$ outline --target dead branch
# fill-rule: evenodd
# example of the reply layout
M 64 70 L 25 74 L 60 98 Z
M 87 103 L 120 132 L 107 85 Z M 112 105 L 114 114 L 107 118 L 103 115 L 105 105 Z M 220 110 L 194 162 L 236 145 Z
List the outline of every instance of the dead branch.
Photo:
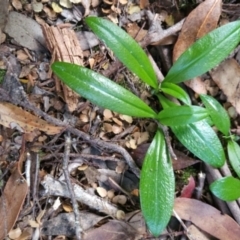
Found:
M 104 199 L 102 199 L 99 197 L 95 195 L 93 195 L 85 191 L 83 188 L 76 184 L 73 184 L 73 191 L 75 195 L 77 201 L 78 201 L 90 207 L 91 208 L 107 214 L 115 218 L 120 214 L 124 219 L 124 212 L 118 209 L 113 205 Z M 44 197 L 45 196 L 60 196 L 68 198 L 70 198 L 70 194 L 68 190 L 68 188 L 65 182 L 63 182 L 56 180 L 50 175 L 46 175 L 41 183 L 45 189 Z
M 68 170 L 69 154 L 70 154 L 71 140 L 69 136 L 65 136 L 65 144 L 63 162 L 63 171 L 65 179 L 70 195 L 72 201 L 73 209 L 75 217 L 75 232 L 77 240 L 83 239 L 82 238 L 81 236 L 83 231 L 81 226 L 80 223 L 80 215 L 77 202 L 70 179 Z

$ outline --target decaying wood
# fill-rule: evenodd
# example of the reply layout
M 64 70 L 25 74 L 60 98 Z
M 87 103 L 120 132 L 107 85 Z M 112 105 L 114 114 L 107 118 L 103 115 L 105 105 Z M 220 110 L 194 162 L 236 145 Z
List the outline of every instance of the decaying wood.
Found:
M 52 56 L 51 63 L 55 61 L 62 61 L 72 63 L 79 65 L 83 65 L 83 53 L 78 40 L 74 31 L 68 28 L 61 28 L 58 26 L 49 26 L 45 23 L 42 27 L 46 39 L 47 47 L 51 53 Z M 60 82 L 58 78 L 54 76 L 56 83 L 56 91 L 61 95 L 63 91 L 63 96 L 68 106 L 70 112 L 76 110 L 78 101 L 79 95 L 77 94 L 68 87 Z M 50 69 L 49 74 L 51 78 L 52 73 Z
M 73 191 L 75 195 L 77 201 L 87 205 L 92 208 L 98 210 L 99 212 L 103 212 L 113 217 L 118 219 L 122 219 L 125 217 L 125 213 L 121 210 L 120 210 L 115 206 L 106 200 L 99 197 L 91 194 L 86 191 L 80 186 L 76 184 L 73 184 Z M 45 196 L 62 196 L 68 198 L 70 198 L 70 194 L 66 183 L 56 180 L 50 175 L 46 175 L 41 183 L 45 190 L 43 194 Z

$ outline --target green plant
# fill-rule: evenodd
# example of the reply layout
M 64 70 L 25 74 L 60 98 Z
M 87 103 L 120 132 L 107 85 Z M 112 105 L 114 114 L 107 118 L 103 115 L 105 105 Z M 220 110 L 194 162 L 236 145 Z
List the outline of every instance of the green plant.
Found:
M 159 235 L 167 225 L 171 216 L 174 200 L 175 183 L 173 170 L 169 152 L 162 129 L 163 125 L 169 126 L 182 144 L 199 158 L 214 167 L 221 167 L 225 161 L 224 151 L 220 141 L 210 124 L 215 125 L 224 135 L 229 135 L 230 123 L 228 116 L 222 106 L 215 99 L 202 94 L 201 99 L 206 107 L 192 106 L 188 94 L 176 84 L 200 75 L 209 70 L 224 59 L 236 46 L 240 40 L 240 21 L 232 22 L 213 31 L 200 39 L 182 54 L 170 70 L 163 82 L 159 84 L 151 64 L 142 48 L 123 30 L 107 20 L 95 17 L 87 17 L 86 22 L 90 28 L 114 53 L 121 62 L 144 82 L 153 88 L 153 92 L 158 98 L 163 109 L 158 113 L 132 93 L 103 76 L 86 68 L 69 63 L 55 62 L 52 66 L 54 73 L 67 85 L 82 96 L 99 106 L 127 115 L 144 118 L 151 118 L 159 123 L 159 127 L 145 157 L 140 179 L 140 196 L 141 208 L 148 227 L 154 236 Z M 179 100 L 183 104 L 177 105 L 168 99 L 165 93 Z

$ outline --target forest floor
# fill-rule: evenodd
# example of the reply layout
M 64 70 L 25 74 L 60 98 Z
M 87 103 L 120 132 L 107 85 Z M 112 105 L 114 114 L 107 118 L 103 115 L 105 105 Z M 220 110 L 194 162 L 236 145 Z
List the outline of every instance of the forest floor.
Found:
M 92 15 L 105 18 L 118 25 L 137 41 L 148 54 L 158 78 L 162 80 L 178 57 L 195 41 L 214 29 L 220 26 L 238 19 L 240 12 L 240 3 L 216 0 L 196 1 L 173 1 L 169 0 L 155 1 L 145 0 L 133 1 L 121 0 L 117 1 L 99 0 L 31 0 L 1 0 L 0 19 L 0 194 L 0 239 L 85 239 L 89 240 L 148 239 L 222 239 L 227 240 L 240 239 L 240 201 L 225 202 L 215 197 L 209 189 L 209 185 L 219 178 L 231 175 L 237 176 L 227 162 L 220 170 L 212 168 L 192 154 L 180 143 L 169 130 L 169 140 L 178 159 L 172 161 L 175 177 L 175 212 L 166 228 L 158 237 L 154 237 L 148 229 L 141 211 L 139 187 L 140 170 L 144 161 L 144 157 L 153 139 L 158 126 L 154 120 L 132 117 L 99 107 L 74 92 L 60 81 L 51 71 L 51 64 L 56 61 L 69 62 L 92 69 L 131 91 L 150 106 L 159 110 L 160 106 L 156 98 L 152 97 L 150 88 L 120 63 L 109 48 L 91 32 L 85 22 L 85 18 Z M 231 131 L 237 139 L 239 133 L 240 95 L 239 89 L 240 69 L 240 52 L 238 46 L 227 60 L 211 71 L 181 85 L 188 93 L 193 104 L 201 106 L 200 94 L 207 94 L 217 99 L 229 114 L 231 121 Z

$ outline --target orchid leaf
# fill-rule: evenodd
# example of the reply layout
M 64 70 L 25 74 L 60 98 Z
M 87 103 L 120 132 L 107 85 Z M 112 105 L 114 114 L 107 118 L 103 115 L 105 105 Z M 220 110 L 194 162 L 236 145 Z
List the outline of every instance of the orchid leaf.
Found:
M 203 103 L 208 110 L 210 116 L 215 126 L 225 135 L 229 135 L 230 127 L 230 119 L 228 114 L 226 111 L 219 102 L 212 97 L 207 95 L 202 94 L 200 97 Z
M 169 126 L 173 126 L 185 125 L 191 123 L 196 122 L 208 117 L 208 111 L 204 108 L 196 106 L 176 106 L 174 107 L 170 107 L 163 110 L 158 114 L 158 120 L 163 124 Z
M 60 62 L 56 62 L 52 65 L 52 69 L 57 76 L 69 87 L 79 94 L 93 103 L 101 107 L 109 109 L 119 113 L 131 116 L 138 117 L 156 118 L 157 114 L 146 104 L 139 98 L 124 88 L 105 77 L 89 69 L 76 65 L 68 63 Z
M 212 166 L 217 168 L 222 167 L 225 161 L 225 154 L 223 148 L 219 139 L 215 132 L 209 125 L 206 120 L 201 120 L 201 121 L 185 125 L 172 127 L 171 128 L 173 132 L 181 143 L 190 151 L 196 156 L 200 159 Z
M 233 201 L 238 199 L 239 197 L 240 199 L 240 180 L 235 178 L 231 176 L 227 176 L 229 177 L 220 178 L 222 179 L 217 180 L 210 185 L 210 189 L 213 193 L 216 196 L 221 199 L 225 201 Z
M 163 83 L 161 85 L 161 91 L 169 95 L 178 99 L 184 103 L 188 105 L 191 105 L 191 101 L 188 94 L 179 86 L 173 83 L 171 83 L 163 81 Z
M 174 83 L 179 83 L 184 81 L 189 80 L 202 74 L 208 71 L 225 59 L 238 44 L 240 41 L 240 21 L 235 21 L 224 25 L 214 30 L 207 34 L 203 37 L 198 40 L 183 53 L 174 64 L 168 73 L 164 81 Z
M 170 219 L 172 212 L 174 202 L 175 190 L 175 183 L 173 170 L 172 166 L 172 162 L 169 155 L 163 134 L 163 133 L 158 130 L 149 148 L 145 157 L 141 173 L 140 184 L 140 199 L 142 212 L 145 220 L 149 229 L 154 236 L 158 236 L 166 227 Z
M 128 69 L 134 73 L 143 81 L 152 87 L 156 89 L 158 87 L 157 80 L 155 73 L 151 64 L 146 54 L 142 49 L 138 43 L 128 34 L 123 30 L 115 24 L 105 19 L 91 16 L 86 18 L 85 20 L 87 24 L 90 28 L 99 38 L 102 41 L 113 51 L 116 56 Z
M 238 177 L 240 178 L 240 148 L 238 144 L 234 141 L 233 140 L 229 140 L 227 146 L 227 150 L 230 163 Z

